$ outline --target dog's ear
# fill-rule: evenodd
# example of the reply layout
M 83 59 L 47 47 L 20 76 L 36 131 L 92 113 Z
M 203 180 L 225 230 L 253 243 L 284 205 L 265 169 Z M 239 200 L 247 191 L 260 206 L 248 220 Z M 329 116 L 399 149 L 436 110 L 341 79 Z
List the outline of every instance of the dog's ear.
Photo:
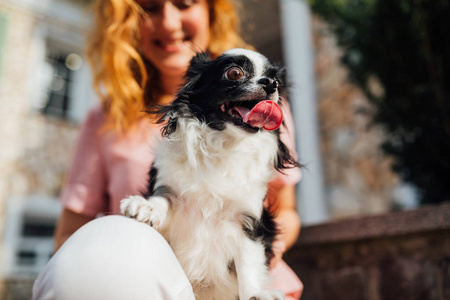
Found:
M 282 139 L 278 138 L 278 149 L 276 161 L 275 160 L 274 165 L 275 169 L 281 173 L 283 173 L 282 169 L 286 169 L 298 167 L 302 167 L 302 166 L 295 158 L 291 156 L 289 149 L 286 146 L 281 140 Z
M 191 61 L 188 69 L 186 74 L 187 80 L 187 81 L 191 80 L 200 75 L 201 75 L 206 66 L 211 60 L 211 59 L 210 55 L 206 52 L 199 52 L 201 53 L 197 53 L 197 55 L 193 57 Z
M 193 114 L 189 108 L 189 101 L 192 91 L 195 87 L 205 67 L 212 60 L 207 52 L 200 52 L 191 61 L 185 76 L 186 84 L 178 91 L 176 99 L 168 106 L 161 106 L 156 109 L 156 113 L 158 116 L 157 124 L 165 124 L 162 130 L 162 135 L 166 137 L 174 133 L 177 129 L 178 119 L 180 116 L 185 117 L 189 117 Z
M 163 127 L 161 132 L 164 137 L 167 137 L 176 131 L 177 127 L 178 119 L 173 112 L 167 114 L 167 122 L 164 127 Z
M 280 84 L 285 87 L 287 84 L 287 71 L 285 67 L 280 67 L 277 73 L 277 76 Z
M 177 122 L 178 118 L 175 113 L 175 109 L 172 102 L 172 104 L 166 106 L 156 105 L 151 106 L 151 108 L 146 110 L 146 112 L 157 116 L 156 124 L 165 124 L 161 130 L 162 136 L 166 137 L 176 131 L 177 127 Z
M 191 60 L 190 64 L 187 71 L 185 75 L 185 84 L 178 92 L 177 98 L 185 98 L 186 94 L 195 89 L 196 89 L 196 84 L 198 83 L 201 76 L 208 63 L 212 61 L 208 53 L 204 52 L 201 52 L 194 56 Z
M 280 85 L 280 91 L 281 97 L 285 98 L 283 99 L 288 99 L 288 90 L 290 86 L 290 85 L 286 68 L 284 67 L 279 67 L 277 73 L 277 79 Z
M 305 167 L 297 161 L 291 154 L 288 147 L 284 144 L 280 137 L 281 133 L 281 130 L 288 131 L 288 129 L 283 119 L 283 123 L 281 127 L 275 131 L 277 136 L 278 144 L 278 149 L 276 158 L 274 162 L 274 166 L 276 170 L 283 174 L 283 170 L 286 169 L 299 167 L 300 168 Z M 285 99 L 281 99 L 280 106 L 281 108 L 285 103 Z

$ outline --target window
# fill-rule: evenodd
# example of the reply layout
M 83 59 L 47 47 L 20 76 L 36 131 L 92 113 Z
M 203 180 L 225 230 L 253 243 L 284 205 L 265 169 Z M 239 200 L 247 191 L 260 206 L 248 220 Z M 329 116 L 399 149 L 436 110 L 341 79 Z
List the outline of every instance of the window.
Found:
M 74 73 L 80 69 L 83 63 L 81 56 L 75 53 L 66 52 L 61 49 L 54 46 L 49 46 L 47 50 L 45 68 L 47 87 L 47 92 L 42 109 L 42 113 L 64 119 L 69 118 L 69 110 L 73 101 L 73 92 L 75 76 Z
M 30 195 L 25 197 L 13 197 L 8 200 L 8 209 L 4 237 L 2 257 L 2 268 L 3 276 L 7 278 L 31 278 L 36 276 L 42 269 L 52 256 L 54 249 L 54 244 L 53 235 L 55 228 L 56 222 L 61 210 L 60 204 L 56 199 Z

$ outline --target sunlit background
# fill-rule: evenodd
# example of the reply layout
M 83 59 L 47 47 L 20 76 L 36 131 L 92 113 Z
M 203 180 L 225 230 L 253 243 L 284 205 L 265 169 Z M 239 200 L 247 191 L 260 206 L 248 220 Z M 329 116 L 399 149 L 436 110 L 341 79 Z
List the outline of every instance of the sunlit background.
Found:
M 450 197 L 450 122 L 449 76 L 450 42 L 449 22 L 442 16 L 449 12 L 449 1 L 315 0 L 241 0 L 242 29 L 246 40 L 271 59 L 286 66 L 292 83 L 290 99 L 296 125 L 296 135 L 301 162 L 305 165 L 302 182 L 298 186 L 298 208 L 305 226 L 417 208 L 422 205 L 448 201 Z M 60 209 L 58 198 L 69 165 L 79 126 L 88 110 L 97 100 L 92 88 L 89 67 L 84 56 L 84 42 L 90 26 L 89 0 L 0 0 L 0 177 L 0 243 L 1 283 L 0 299 L 29 299 L 32 281 L 53 253 L 53 232 Z

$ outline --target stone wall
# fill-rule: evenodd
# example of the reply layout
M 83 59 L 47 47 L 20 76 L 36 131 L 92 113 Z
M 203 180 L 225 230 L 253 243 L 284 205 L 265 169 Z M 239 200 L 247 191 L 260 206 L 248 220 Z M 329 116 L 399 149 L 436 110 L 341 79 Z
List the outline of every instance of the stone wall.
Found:
M 370 217 L 340 221 L 304 228 L 295 247 L 284 256 L 286 260 L 303 281 L 305 288 L 302 300 L 446 300 L 450 299 L 450 202 L 444 205 L 428 207 L 412 211 L 393 213 Z
M 20 279 L 9 279 L 3 283 L 2 293 L 0 295 L 0 299 L 5 300 L 27 300 L 31 299 L 32 295 L 32 288 L 34 283 L 34 279 L 26 278 Z
M 59 119 L 43 115 L 36 106 L 32 104 L 35 95 L 43 91 L 36 90 L 33 82 L 36 78 L 36 73 L 43 72 L 35 66 L 41 58 L 36 58 L 36 53 L 40 51 L 38 44 L 46 42 L 37 37 L 37 27 L 47 28 L 54 27 L 66 30 L 66 35 L 83 34 L 81 28 L 74 28 L 62 20 L 52 19 L 40 12 L 34 11 L 32 5 L 28 7 L 22 3 L 17 4 L 8 1 L 0 4 L 0 12 L 6 20 L 5 41 L 2 50 L 3 67 L 1 71 L 0 84 L 0 116 L 3 124 L 0 128 L 0 140 L 4 146 L 0 148 L 0 167 L 2 171 L 0 175 L 0 219 L 3 214 L 5 201 L 10 195 L 41 194 L 52 196 L 58 196 L 64 175 L 71 160 L 71 155 L 79 126 L 72 121 Z
M 36 24 L 40 21 L 31 11 L 19 6 L 0 4 L 0 12 L 6 16 L 7 21 L 6 42 L 3 46 L 3 67 L 0 80 L 0 116 L 3 124 L 0 128 L 0 140 L 4 146 L 0 148 L 0 167 L 2 171 L 0 175 L 0 219 L 4 214 L 5 201 L 12 195 L 39 194 L 57 196 L 61 185 L 62 178 L 71 160 L 71 154 L 77 134 L 77 125 L 70 122 L 46 117 L 31 105 L 31 100 L 38 91 L 31 89 L 35 62 L 34 57 L 35 50 L 32 41 L 35 34 Z
M 0 4 L 0 12 L 7 17 L 7 31 L 6 42 L 3 48 L 3 67 L 0 82 L 0 116 L 3 126 L 0 127 L 0 140 L 4 147 L 0 147 L 0 167 L 2 171 L 0 175 L 0 219 L 4 216 L 6 203 L 10 196 L 15 195 L 40 194 L 52 196 L 57 196 L 65 173 L 70 162 L 73 147 L 77 134 L 77 126 L 72 123 L 45 117 L 37 110 L 32 107 L 30 100 L 37 91 L 30 89 L 30 79 L 32 78 L 34 61 L 34 50 L 32 42 L 35 31 L 35 27 L 37 20 L 33 13 L 21 7 Z
M 36 28 L 46 22 L 53 22 L 55 27 L 65 28 L 66 24 L 54 18 L 49 18 L 33 10 L 22 2 L 18 3 L 11 1 L 0 2 L 0 13 L 4 19 L 4 43 L 1 50 L 2 67 L 0 81 L 0 118 L 2 122 L 0 129 L 0 170 L 0 236 L 0 242 L 4 242 L 3 238 L 7 216 L 8 206 L 14 197 L 34 195 L 57 198 L 64 180 L 72 155 L 73 149 L 78 133 L 78 125 L 71 122 L 45 116 L 32 105 L 32 98 L 41 91 L 34 89 L 33 79 L 36 72 Z M 30 299 L 30 283 L 27 279 L 4 281 L 0 273 L 0 299 Z M 2 251 L 11 245 L 0 244 L 0 256 Z

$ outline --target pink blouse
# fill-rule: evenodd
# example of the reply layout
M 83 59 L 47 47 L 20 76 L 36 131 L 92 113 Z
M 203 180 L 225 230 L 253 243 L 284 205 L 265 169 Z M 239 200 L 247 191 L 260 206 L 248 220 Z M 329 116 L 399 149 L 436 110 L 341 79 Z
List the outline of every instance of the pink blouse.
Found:
M 61 198 L 64 207 L 74 212 L 87 216 L 94 217 L 100 214 L 120 214 L 120 200 L 128 196 L 138 194 L 146 190 L 148 175 L 154 157 L 152 149 L 160 136 L 160 127 L 145 119 L 139 123 L 136 130 L 129 134 L 120 136 L 115 132 L 102 129 L 105 117 L 99 105 L 90 110 L 82 125 L 72 164 Z M 288 294 L 299 290 L 300 281 L 285 263 L 276 267 L 278 274 L 272 281 L 272 285 L 277 286 L 276 282 L 283 283 L 278 287 Z M 281 138 L 291 152 L 296 155 L 295 148 L 294 128 L 291 113 L 287 110 L 284 117 L 288 130 L 282 130 Z M 301 179 L 301 173 L 298 168 L 286 170 L 285 174 L 280 174 L 275 180 L 279 185 L 295 184 Z M 280 281 L 280 276 L 285 278 Z

